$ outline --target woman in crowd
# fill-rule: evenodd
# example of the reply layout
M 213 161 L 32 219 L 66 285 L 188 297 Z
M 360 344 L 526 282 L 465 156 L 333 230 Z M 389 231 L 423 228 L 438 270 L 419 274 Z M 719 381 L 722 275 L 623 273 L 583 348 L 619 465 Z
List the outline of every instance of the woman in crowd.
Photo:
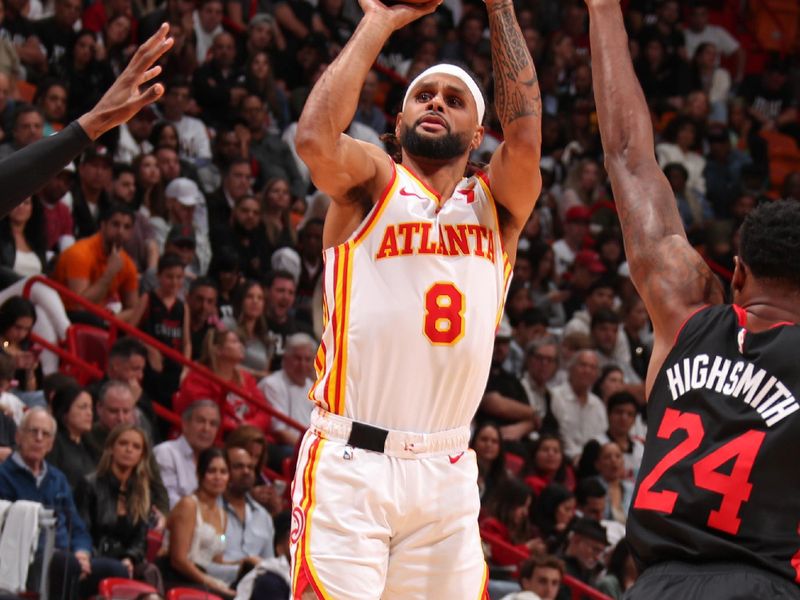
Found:
M 575 490 L 575 477 L 571 466 L 563 453 L 563 445 L 559 437 L 551 433 L 542 433 L 533 445 L 524 470 L 524 481 L 538 497 L 544 488 L 553 483 L 558 483 L 570 490 Z
M 288 102 L 283 91 L 278 85 L 274 75 L 272 64 L 269 54 L 264 50 L 256 52 L 248 58 L 246 69 L 246 85 L 249 92 L 265 99 L 269 116 L 270 128 L 273 133 L 280 133 L 290 124 L 290 114 Z
M 259 380 L 269 373 L 269 366 L 273 350 L 272 344 L 269 339 L 267 322 L 264 315 L 265 307 L 265 295 L 263 286 L 257 281 L 249 280 L 240 289 L 240 296 L 234 310 L 235 319 L 226 319 L 222 321 L 231 330 L 235 329 L 245 344 L 245 356 L 242 365 Z
M 67 50 L 61 62 L 56 71 L 59 76 L 67 82 L 69 91 L 68 118 L 75 119 L 86 112 L 97 103 L 103 92 L 113 83 L 115 76 L 108 63 L 97 58 L 96 45 L 96 34 L 92 31 L 84 29 L 75 36 L 72 45 Z
M 604 518 L 616 521 L 624 525 L 633 495 L 633 483 L 625 477 L 625 465 L 621 448 L 614 442 L 608 442 L 601 446 L 599 454 L 595 463 L 595 467 L 598 473 L 598 480 L 607 490 L 605 511 Z
M 638 573 L 629 547 L 624 538 L 616 545 L 609 558 L 605 573 L 598 582 L 596 587 L 601 592 L 615 600 L 621 600 L 628 589 L 632 587 L 638 577 Z
M 151 451 L 145 432 L 136 425 L 120 424 L 108 434 L 96 471 L 86 477 L 77 485 L 75 498 L 77 508 L 91 535 L 94 555 L 119 560 L 126 568 L 129 576 L 146 582 L 163 592 L 160 573 L 154 565 L 146 561 L 147 537 L 152 507 L 152 497 L 149 482 L 152 475 L 149 468 Z
M 93 408 L 91 395 L 78 385 L 74 384 L 58 390 L 53 396 L 51 411 L 57 423 L 57 432 L 52 450 L 46 460 L 65 474 L 69 483 L 73 488 L 87 475 L 95 470 L 96 464 L 91 451 L 83 437 L 91 431 L 93 423 Z
M 625 386 L 624 375 L 622 369 L 618 366 L 614 364 L 608 364 L 602 369 L 599 377 L 592 388 L 592 392 L 600 398 L 606 404 L 611 395 L 623 390 Z
M 253 424 L 267 431 L 270 419 L 268 413 L 244 398 L 229 391 L 220 384 L 213 382 L 200 373 L 192 371 L 184 379 L 173 403 L 173 409 L 179 414 L 195 400 L 208 397 L 218 403 L 222 417 L 220 437 L 243 423 Z M 243 390 L 249 398 L 260 404 L 265 405 L 266 401 L 257 386 L 256 379 L 241 366 L 245 356 L 244 345 L 237 333 L 222 326 L 208 331 L 204 340 L 200 363 L 207 367 L 223 380 Z
M 643 42 L 638 58 L 635 62 L 635 70 L 649 103 L 659 114 L 665 111 L 680 109 L 684 101 L 684 96 L 688 91 L 688 68 L 678 57 L 669 55 L 666 50 L 664 42 L 660 37 L 653 36 Z
M 270 246 L 275 249 L 285 246 L 296 246 L 297 238 L 296 232 L 291 222 L 291 195 L 288 181 L 281 178 L 272 178 L 266 182 L 262 195 L 262 203 L 263 207 L 262 216 Z
M 563 193 L 559 201 L 559 217 L 564 221 L 567 210 L 574 206 L 583 206 L 590 207 L 604 196 L 602 172 L 597 162 L 589 158 L 584 158 L 571 167 L 565 180 Z
M 656 155 L 661 169 L 672 163 L 677 163 L 684 167 L 688 176 L 686 183 L 687 188 L 700 196 L 704 196 L 706 191 L 706 184 L 704 172 L 706 160 L 698 151 L 700 138 L 696 123 L 688 117 L 682 116 L 673 119 L 664 131 L 664 141 L 656 145 Z
M 517 551 L 530 555 L 532 553 L 541 553 L 545 551 L 545 545 L 530 523 L 529 516 L 532 503 L 531 490 L 523 483 L 510 477 L 500 484 L 487 507 L 487 516 L 481 520 L 480 531 L 488 533 L 514 546 Z M 518 555 L 495 543 L 491 539 L 487 541 L 491 549 L 491 564 L 502 567 L 515 567 L 520 563 Z
M 240 563 L 224 563 L 222 558 L 225 548 L 226 514 L 219 501 L 227 486 L 229 474 L 223 450 L 213 447 L 203 451 L 198 457 L 197 468 L 198 489 L 195 493 L 180 500 L 170 513 L 167 524 L 169 535 L 169 564 L 177 581 L 169 581 L 173 576 L 167 576 L 168 584 L 180 585 L 188 582 L 198 587 L 207 588 L 213 593 L 230 599 L 236 595 L 233 586 L 240 572 Z
M 563 327 L 566 321 L 566 315 L 562 302 L 569 296 L 569 292 L 559 289 L 557 284 L 555 266 L 555 257 L 551 245 L 543 242 L 534 242 L 531 247 L 529 254 L 533 273 L 531 278 L 530 293 L 534 306 L 546 313 L 550 327 Z
M 16 369 L 14 376 L 19 385 L 14 393 L 22 398 L 29 406 L 35 404 L 44 405 L 43 393 L 39 392 L 43 376 L 39 361 L 39 349 L 33 345 L 30 339 L 30 333 L 37 319 L 35 308 L 30 301 L 20 296 L 13 296 L 0 305 L 0 353 L 13 357 Z
M 505 454 L 501 431 L 496 424 L 487 422 L 477 428 L 470 441 L 469 447 L 475 451 L 478 470 L 478 486 L 482 504 L 490 499 L 497 486 L 508 478 L 505 463 Z
M 98 34 L 97 47 L 98 59 L 107 61 L 116 77 L 122 72 L 136 49 L 135 45 L 131 44 L 131 18 L 127 14 L 119 13 L 109 17 L 103 27 L 102 33 Z
M 576 506 L 576 500 L 573 492 L 560 484 L 555 483 L 544 488 L 538 497 L 532 511 L 532 520 L 545 544 L 548 552 L 555 553 L 559 551 L 566 540 L 570 525 L 575 516 Z
M 28 197 L 13 209 L 8 215 L 0 220 L 0 304 L 13 296 L 21 295 L 29 277 L 43 274 L 47 266 L 46 255 L 46 237 L 43 213 L 38 201 Z M 30 297 L 36 308 L 33 330 L 36 334 L 54 344 L 65 338 L 70 322 L 67 316 L 60 296 L 52 288 L 39 284 L 31 286 Z M 48 374 L 57 371 L 59 363 L 57 356 L 49 351 L 44 353 L 41 358 L 43 373 Z
M 217 284 L 218 295 L 217 306 L 220 319 L 235 320 L 235 313 L 234 306 L 236 297 L 243 278 L 240 266 L 238 253 L 232 248 L 226 246 L 214 252 L 209 268 L 208 275 Z
M 691 67 L 691 91 L 698 90 L 706 92 L 711 109 L 710 120 L 723 123 L 727 122 L 727 103 L 731 88 L 731 77 L 728 70 L 719 66 L 719 53 L 717 47 L 712 42 L 703 42 L 696 48 Z

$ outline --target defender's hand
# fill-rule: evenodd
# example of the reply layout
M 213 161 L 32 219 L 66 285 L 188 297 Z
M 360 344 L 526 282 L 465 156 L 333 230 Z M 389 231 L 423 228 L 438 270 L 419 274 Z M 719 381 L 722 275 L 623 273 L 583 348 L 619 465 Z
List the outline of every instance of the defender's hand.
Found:
M 165 22 L 154 35 L 139 47 L 129 64 L 103 96 L 94 108 L 77 120 L 90 139 L 94 140 L 107 131 L 127 121 L 143 107 L 157 100 L 164 92 L 163 84 L 155 84 L 140 91 L 140 87 L 161 73 L 161 66 L 152 66 L 167 51 L 172 47 L 174 40 L 168 36 L 169 26 Z

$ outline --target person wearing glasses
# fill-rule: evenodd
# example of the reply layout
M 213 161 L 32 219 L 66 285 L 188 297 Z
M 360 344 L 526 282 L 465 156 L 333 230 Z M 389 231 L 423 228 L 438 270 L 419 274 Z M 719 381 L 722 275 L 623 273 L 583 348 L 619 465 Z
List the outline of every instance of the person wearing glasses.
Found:
M 34 407 L 27 411 L 20 423 L 16 436 L 17 449 L 12 453 L 11 457 L 0 465 L 0 499 L 11 501 L 26 500 L 41 503 L 44 507 L 53 509 L 57 520 L 55 535 L 55 548 L 48 578 L 52 596 L 66 599 L 83 598 L 96 594 L 98 582 L 107 577 L 127 577 L 127 569 L 118 561 L 106 558 L 92 557 L 92 541 L 84 523 L 77 511 L 70 486 L 65 475 L 44 459 L 53 447 L 56 430 L 56 421 L 46 408 Z M 38 581 L 43 557 L 41 543 L 34 560 L 28 571 L 27 589 L 32 590 Z

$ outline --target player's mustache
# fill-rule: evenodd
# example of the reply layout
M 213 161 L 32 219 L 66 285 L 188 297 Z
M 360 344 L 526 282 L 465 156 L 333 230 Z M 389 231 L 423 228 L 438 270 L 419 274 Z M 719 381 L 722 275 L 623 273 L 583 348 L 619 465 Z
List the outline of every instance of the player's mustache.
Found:
M 421 124 L 422 124 L 423 120 L 430 117 L 433 117 L 440 121 L 445 128 L 448 133 L 450 132 L 450 125 L 442 115 L 434 111 L 429 111 L 424 114 L 418 118 L 414 125 L 415 128 Z

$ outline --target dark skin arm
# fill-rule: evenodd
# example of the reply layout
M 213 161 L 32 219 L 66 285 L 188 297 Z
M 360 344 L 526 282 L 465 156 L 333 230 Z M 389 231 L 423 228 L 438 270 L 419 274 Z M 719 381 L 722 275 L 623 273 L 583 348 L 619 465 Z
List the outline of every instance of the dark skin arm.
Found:
M 510 214 L 510 219 L 504 225 L 502 233 L 504 244 L 513 263 L 518 238 L 534 207 L 541 189 L 541 176 L 539 168 L 541 149 L 541 97 L 535 68 L 516 18 L 511 0 L 489 0 L 487 4 L 495 85 L 494 94 L 495 109 L 502 126 L 504 141 L 493 155 L 489 167 L 489 179 L 493 194 L 497 200 Z
M 647 396 L 681 326 L 692 312 L 705 305 L 724 301 L 722 287 L 701 257 L 688 243 L 671 189 L 655 158 L 651 119 L 641 88 L 635 75 L 628 49 L 628 41 L 618 0 L 588 0 L 594 93 L 605 159 L 622 228 L 626 253 L 633 282 L 646 306 L 654 327 L 655 339 L 646 386 Z

